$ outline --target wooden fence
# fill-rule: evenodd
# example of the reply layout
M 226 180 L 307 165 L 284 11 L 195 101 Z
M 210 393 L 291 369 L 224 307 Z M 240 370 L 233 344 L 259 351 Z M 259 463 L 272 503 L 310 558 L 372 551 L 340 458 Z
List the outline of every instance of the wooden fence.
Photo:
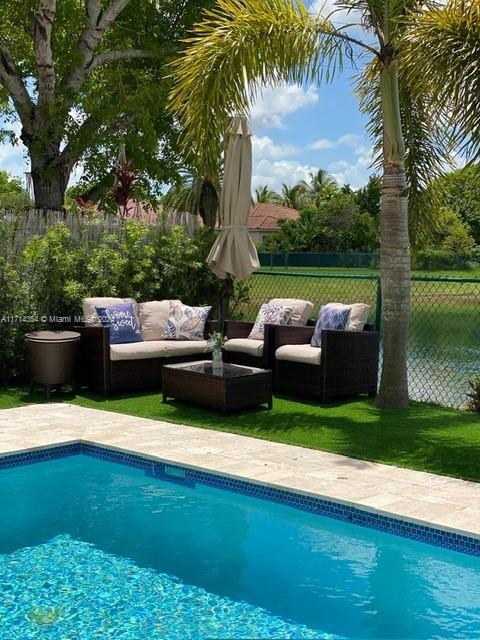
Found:
M 3 228 L 0 232 L 0 250 L 3 255 L 14 257 L 19 255 L 30 239 L 36 236 L 44 236 L 48 229 L 62 222 L 69 229 L 75 242 L 87 248 L 96 243 L 105 235 L 122 235 L 126 221 L 130 221 L 134 218 L 123 219 L 115 215 L 99 213 L 59 211 L 40 209 L 31 209 L 23 211 L 0 211 L 0 224 Z M 186 230 L 188 235 L 192 236 L 199 225 L 197 217 L 185 212 L 176 212 L 160 213 L 138 221 L 150 224 L 163 224 L 167 230 L 174 226 L 183 226 Z

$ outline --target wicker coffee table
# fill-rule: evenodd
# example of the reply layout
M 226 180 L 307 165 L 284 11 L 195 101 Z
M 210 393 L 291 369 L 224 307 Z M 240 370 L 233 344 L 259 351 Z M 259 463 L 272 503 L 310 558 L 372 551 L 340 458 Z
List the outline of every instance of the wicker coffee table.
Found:
M 167 402 L 168 398 L 173 398 L 211 408 L 225 414 L 258 405 L 265 404 L 272 409 L 272 374 L 270 370 L 266 370 L 227 363 L 223 364 L 223 372 L 219 373 L 213 372 L 212 361 L 197 361 L 195 362 L 164 365 L 162 369 L 162 384 L 163 402 Z

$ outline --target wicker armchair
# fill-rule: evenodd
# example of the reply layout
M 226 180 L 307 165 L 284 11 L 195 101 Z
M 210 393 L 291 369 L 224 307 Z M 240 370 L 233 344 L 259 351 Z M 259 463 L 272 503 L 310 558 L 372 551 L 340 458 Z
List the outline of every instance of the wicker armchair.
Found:
M 288 326 L 275 326 L 274 390 L 278 392 L 315 398 L 322 403 L 354 397 L 360 394 L 376 395 L 377 389 L 379 353 L 379 334 L 368 324 L 363 331 L 350 331 L 322 330 L 320 349 L 309 347 L 314 330 L 314 326 L 300 327 Z
M 144 358 L 126 359 L 122 360 L 112 359 L 111 353 L 108 327 L 89 325 L 83 325 L 75 328 L 81 335 L 80 362 L 81 380 L 82 384 L 107 396 L 116 392 L 127 392 L 145 390 L 161 390 L 162 375 L 161 370 L 164 364 L 183 362 L 210 358 L 212 354 L 198 351 L 199 344 L 192 340 L 190 351 L 184 341 L 169 341 L 168 350 L 162 350 L 163 357 L 152 357 L 148 355 Z M 207 321 L 204 334 L 206 339 L 216 329 L 217 321 Z M 148 347 L 150 343 L 146 342 L 141 343 Z M 150 346 L 158 344 L 151 341 Z
M 265 330 L 264 341 L 247 339 L 254 325 L 255 322 L 226 320 L 224 326 L 224 333 L 225 337 L 232 341 L 226 347 L 224 353 L 224 361 L 245 366 L 251 366 L 266 369 L 272 369 L 274 360 L 275 344 L 274 332 L 276 325 L 265 325 Z

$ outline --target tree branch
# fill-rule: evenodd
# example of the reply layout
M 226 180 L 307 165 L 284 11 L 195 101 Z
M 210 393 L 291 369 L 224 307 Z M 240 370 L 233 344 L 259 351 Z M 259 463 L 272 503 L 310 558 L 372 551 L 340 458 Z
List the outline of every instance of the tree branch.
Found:
M 129 127 L 133 122 L 133 116 L 126 114 L 119 114 L 118 117 L 113 119 L 110 123 L 106 124 L 101 120 L 96 117 L 92 116 L 87 117 L 79 127 L 74 136 L 70 136 L 70 140 L 61 153 L 58 159 L 58 164 L 67 166 L 71 169 L 78 162 L 82 155 L 91 143 L 91 139 L 99 130 L 100 126 L 103 126 L 102 130 L 102 134 L 118 131 L 122 127 Z
M 7 46 L 0 41 L 0 82 L 8 91 L 12 99 L 21 122 L 23 129 L 28 136 L 31 136 L 33 132 L 33 119 L 35 106 L 29 95 L 20 73 Z
M 79 64 L 70 69 L 63 82 L 66 89 L 77 93 L 89 75 L 95 56 L 95 51 L 102 39 L 105 33 L 112 25 L 120 13 L 127 7 L 131 0 L 113 0 L 107 8 L 102 11 L 100 0 L 85 0 L 86 14 L 87 19 L 85 28 L 78 42 L 77 49 Z
M 152 52 L 134 49 L 130 49 L 126 50 L 123 50 L 107 52 L 96 55 L 93 60 L 87 71 L 88 74 L 101 65 L 116 61 L 132 59 L 137 59 L 155 57 Z
M 53 101 L 55 92 L 55 76 L 53 55 L 51 39 L 56 12 L 56 0 L 39 0 L 39 6 L 34 18 L 34 27 L 33 36 L 34 54 L 38 69 L 38 104 L 50 103 Z

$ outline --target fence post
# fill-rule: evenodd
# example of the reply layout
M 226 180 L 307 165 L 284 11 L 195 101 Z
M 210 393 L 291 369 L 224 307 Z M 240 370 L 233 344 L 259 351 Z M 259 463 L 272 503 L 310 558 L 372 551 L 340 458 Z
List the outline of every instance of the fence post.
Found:
M 381 278 L 380 275 L 377 279 L 376 301 L 375 320 L 375 330 L 379 333 L 381 329 L 382 311 L 382 293 Z

